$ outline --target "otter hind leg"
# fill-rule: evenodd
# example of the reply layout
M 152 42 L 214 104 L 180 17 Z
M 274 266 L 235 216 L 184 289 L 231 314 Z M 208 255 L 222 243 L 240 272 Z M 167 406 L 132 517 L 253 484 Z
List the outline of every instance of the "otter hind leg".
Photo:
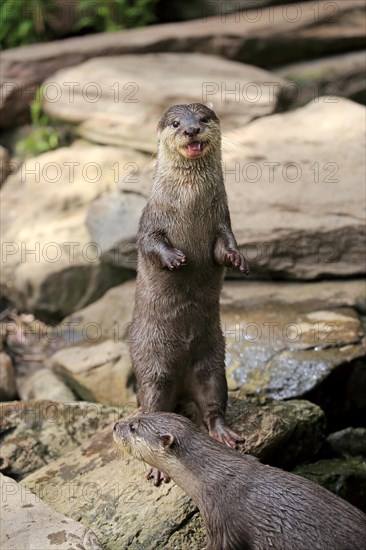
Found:
M 137 374 L 138 386 L 138 390 L 137 395 L 138 403 L 144 412 L 174 412 L 176 405 L 176 395 L 174 379 L 166 373 L 162 365 L 155 369 L 150 365 L 151 376 L 146 376 L 146 370 L 142 381 Z M 167 484 L 170 480 L 169 476 L 155 467 L 150 467 L 146 475 L 147 480 L 153 479 L 153 485 L 157 487 L 163 482 Z M 159 374 L 152 374 L 160 372 Z
M 224 443 L 232 448 L 237 448 L 237 444 L 245 440 L 226 425 L 225 418 L 228 391 L 224 365 L 223 361 L 214 356 L 210 355 L 196 362 L 193 367 L 193 371 L 192 390 L 195 402 L 200 410 L 203 422 L 208 430 L 209 434 L 218 441 Z

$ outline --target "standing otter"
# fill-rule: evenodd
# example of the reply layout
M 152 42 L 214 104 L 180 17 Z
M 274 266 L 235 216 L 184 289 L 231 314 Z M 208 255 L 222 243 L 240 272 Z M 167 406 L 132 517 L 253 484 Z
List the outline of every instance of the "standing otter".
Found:
M 138 234 L 138 266 L 136 286 L 135 306 L 130 334 L 130 350 L 138 387 L 138 402 L 144 411 L 174 411 L 178 403 L 189 401 L 196 403 L 203 422 L 211 436 L 233 447 L 242 439 L 226 426 L 224 419 L 227 402 L 227 384 L 224 365 L 225 345 L 220 323 L 219 300 L 225 266 L 231 266 L 248 275 L 248 270 L 245 260 L 238 250 L 236 241 L 232 232 L 221 164 L 221 135 L 218 118 L 212 110 L 201 104 L 175 105 L 163 115 L 158 125 L 158 148 L 157 163 L 151 193 L 141 217 Z M 161 474 L 155 470 L 149 472 L 148 477 L 153 475 L 156 486 L 160 483 Z
M 199 508 L 207 530 L 207 550 L 366 550 L 366 515 L 359 510 L 320 486 L 302 477 L 262 464 L 254 457 L 237 452 L 218 443 L 197 429 L 191 421 L 174 413 L 151 413 L 138 415 L 118 422 L 114 428 L 114 438 L 117 444 L 127 448 L 134 457 L 147 462 L 164 471 L 189 495 Z

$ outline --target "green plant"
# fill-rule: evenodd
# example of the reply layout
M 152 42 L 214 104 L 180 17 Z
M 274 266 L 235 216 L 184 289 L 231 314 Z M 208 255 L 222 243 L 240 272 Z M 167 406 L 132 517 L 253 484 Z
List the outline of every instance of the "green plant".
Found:
M 154 8 L 158 0 L 100 0 L 97 2 L 94 0 L 80 0 L 78 6 L 78 10 L 81 15 L 81 17 L 74 29 L 78 31 L 84 29 L 95 32 L 114 31 L 125 28 L 129 28 L 143 26 L 152 22 L 155 20 Z
M 49 118 L 42 110 L 42 103 L 44 86 L 41 86 L 37 91 L 35 98 L 30 107 L 32 127 L 31 131 L 28 136 L 19 141 L 16 147 L 16 153 L 23 158 L 31 156 L 35 156 L 48 151 L 55 149 L 61 145 L 62 138 L 60 129 L 52 125 Z
M 50 16 L 50 10 L 55 7 L 55 2 L 48 0 L 3 0 L 0 6 L 0 43 L 1 49 L 11 48 L 48 40 L 52 37 L 52 32 L 47 23 L 47 15 Z

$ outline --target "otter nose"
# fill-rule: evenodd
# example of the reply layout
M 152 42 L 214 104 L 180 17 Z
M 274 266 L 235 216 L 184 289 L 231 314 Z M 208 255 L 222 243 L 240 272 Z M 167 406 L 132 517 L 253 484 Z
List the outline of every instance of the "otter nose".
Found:
M 200 132 L 200 128 L 198 127 L 188 127 L 184 130 L 184 134 L 190 137 L 194 137 L 196 135 Z

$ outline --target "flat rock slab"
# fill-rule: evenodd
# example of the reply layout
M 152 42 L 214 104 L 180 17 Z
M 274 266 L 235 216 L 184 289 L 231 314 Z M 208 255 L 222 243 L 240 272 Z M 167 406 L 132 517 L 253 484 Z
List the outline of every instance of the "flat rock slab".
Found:
M 109 288 L 129 277 L 129 273 L 100 262 L 102 252 L 97 243 L 92 241 L 86 222 L 87 211 L 95 199 L 108 190 L 117 188 L 119 180 L 130 174 L 129 163 L 142 167 L 146 161 L 145 156 L 135 151 L 111 147 L 93 146 L 77 142 L 73 146 L 46 153 L 26 161 L 15 174 L 8 178 L 2 190 L 2 218 L 1 231 L 3 242 L 3 262 L 1 278 L 2 292 L 21 310 L 35 310 L 63 316 L 97 299 Z M 140 200 L 137 208 L 126 194 L 125 199 L 129 207 L 125 217 L 120 219 L 119 237 L 123 234 L 129 241 L 136 234 L 138 221 L 131 216 L 130 211 L 136 209 L 139 215 L 142 205 Z
M 80 550 L 103 550 L 93 531 L 84 527 L 78 522 L 62 515 L 40 500 L 36 495 L 7 476 L 0 474 L 1 506 L 1 519 L 2 523 L 0 540 L 2 550 L 18 550 L 22 549 L 33 550 L 53 550 L 55 547 L 60 550 L 69 550 L 74 547 Z
M 24 486 L 32 490 L 57 510 L 79 520 L 83 525 L 92 527 L 100 539 L 106 550 L 119 550 L 130 547 L 147 550 L 169 548 L 200 548 L 204 546 L 204 528 L 197 509 L 179 487 L 172 482 L 157 488 L 144 479 L 145 466 L 116 448 L 112 441 L 112 426 L 100 431 L 86 444 L 40 469 L 23 480 Z M 267 453 L 281 461 L 283 450 L 292 448 L 292 457 L 304 457 L 316 451 L 324 437 L 324 415 L 319 408 L 307 402 L 295 402 L 262 409 L 248 403 L 235 401 L 230 412 L 230 423 L 237 428 L 245 425 L 248 442 L 246 450 L 262 456 Z M 298 420 L 294 423 L 295 416 Z
M 274 73 L 282 77 L 295 84 L 293 91 L 293 99 L 296 104 L 304 104 L 313 99 L 318 95 L 337 96 L 347 97 L 363 104 L 366 104 L 366 50 L 357 51 L 289 65 L 275 69 Z M 291 89 L 289 86 L 288 92 L 289 94 Z
M 365 235 L 364 177 L 365 169 L 365 107 L 343 98 L 322 97 L 304 107 L 289 113 L 275 115 L 257 120 L 247 126 L 228 133 L 226 137 L 231 149 L 225 153 L 223 165 L 233 229 L 240 247 L 248 259 L 254 275 L 261 276 L 270 275 L 284 278 L 307 279 L 360 275 L 365 273 L 366 253 L 364 245 Z
M 45 88 L 56 87 L 60 92 L 59 100 L 47 99 L 47 92 L 43 102 L 44 110 L 54 118 L 69 122 L 81 123 L 76 130 L 81 136 L 94 142 L 131 147 L 150 152 L 156 151 L 156 125 L 162 114 L 173 104 L 211 102 L 226 129 L 236 128 L 257 117 L 271 114 L 277 110 L 285 80 L 262 69 L 212 56 L 197 53 L 191 54 L 159 53 L 95 58 L 75 67 L 58 72 L 45 82 Z M 68 87 L 70 82 L 77 83 L 71 93 Z M 90 81 L 92 74 L 94 85 Z
M 300 313 L 323 309 L 351 307 L 366 313 L 366 282 L 359 279 L 353 280 L 334 280 L 311 282 L 253 281 L 248 280 L 244 281 L 225 280 L 221 294 L 221 304 L 223 311 L 228 310 L 232 311 L 239 310 L 273 309 L 274 311 L 279 307 L 293 307 Z M 132 283 L 126 283 L 112 289 L 117 293 L 118 288 L 120 296 L 125 295 L 127 287 Z M 107 300 L 107 293 L 99 300 Z
M 294 6 L 276 6 L 247 11 L 238 14 L 222 13 L 223 3 L 206 3 L 207 10 L 201 19 L 179 23 L 149 26 L 145 28 L 74 38 L 9 50 L 2 54 L 2 77 L 3 89 L 1 111 L 2 125 L 8 126 L 27 118 L 29 104 L 32 100 L 39 85 L 57 71 L 63 68 L 77 65 L 91 58 L 100 56 L 154 52 L 195 52 L 208 53 L 267 68 L 363 47 L 364 43 L 364 15 L 365 5 L 363 0 L 335 0 L 331 3 L 325 0 L 314 3 L 306 2 L 298 3 Z M 95 82 L 94 76 L 90 75 L 90 81 Z
M 115 409 L 104 407 L 100 404 L 83 402 L 73 403 L 62 403 L 46 400 L 32 400 L 0 403 L 0 430 L 2 443 L 0 451 L 1 467 L 2 472 L 15 478 L 20 479 L 37 469 L 76 448 L 91 438 L 97 430 L 100 430 L 117 420 L 120 413 Z

